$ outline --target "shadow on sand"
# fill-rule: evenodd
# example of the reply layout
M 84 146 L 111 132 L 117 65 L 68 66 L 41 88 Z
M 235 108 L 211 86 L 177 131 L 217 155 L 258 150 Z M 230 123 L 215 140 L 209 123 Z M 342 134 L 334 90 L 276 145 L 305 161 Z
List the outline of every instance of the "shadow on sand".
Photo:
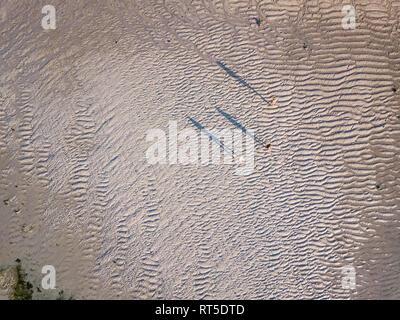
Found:
M 231 149 L 225 146 L 223 142 L 219 139 L 206 130 L 201 124 L 190 117 L 186 115 L 184 116 L 191 121 L 200 131 L 206 135 L 213 141 L 221 147 L 224 151 L 226 150 L 234 154 L 234 151 Z
M 269 102 L 259 93 L 240 76 L 221 62 L 220 61 L 216 61 L 217 65 L 223 69 L 226 73 L 237 81 L 244 86 L 251 90 L 257 95 L 265 102 L 269 104 Z
M 216 107 L 217 111 L 222 115 L 229 121 L 234 125 L 241 130 L 247 135 L 253 139 L 257 142 L 263 145 L 264 147 L 269 148 L 269 145 L 265 144 L 263 141 L 252 134 L 242 125 L 234 119 L 233 118 L 232 116 L 225 112 L 220 109 L 221 108 Z

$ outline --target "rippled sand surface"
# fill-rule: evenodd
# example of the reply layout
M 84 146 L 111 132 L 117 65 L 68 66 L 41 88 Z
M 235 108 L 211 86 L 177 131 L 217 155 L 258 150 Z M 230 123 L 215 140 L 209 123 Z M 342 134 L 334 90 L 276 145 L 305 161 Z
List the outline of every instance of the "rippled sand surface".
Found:
M 57 25 L 55 30 L 44 30 L 41 25 L 43 1 L 7 1 L 0 3 L 0 249 L 0 266 L 7 267 L 19 257 L 33 283 L 40 284 L 42 265 L 54 265 L 57 271 L 57 287 L 78 299 L 100 298 L 173 299 L 282 299 L 310 298 L 319 299 L 400 298 L 400 1 L 355 1 L 356 29 L 342 29 L 342 1 L 209 1 L 160 0 L 138 1 L 54 1 Z M 167 132 L 169 121 L 177 121 L 178 129 L 195 128 L 189 118 L 208 128 L 236 128 L 223 114 L 255 133 L 255 166 L 252 175 L 238 176 L 231 165 L 151 165 L 146 158 L 148 129 L 159 128 Z M 354 266 L 356 273 L 356 289 L 342 288 L 342 266 Z M 43 291 L 35 296 L 42 298 L 57 294 Z M 272 144 L 268 150 L 262 142 Z

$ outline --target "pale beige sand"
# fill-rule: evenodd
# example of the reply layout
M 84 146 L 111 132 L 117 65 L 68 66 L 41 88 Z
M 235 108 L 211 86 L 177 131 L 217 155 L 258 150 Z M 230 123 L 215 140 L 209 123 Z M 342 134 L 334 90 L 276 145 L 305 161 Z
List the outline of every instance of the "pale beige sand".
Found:
M 57 272 L 57 287 L 77 298 L 136 298 L 140 299 L 227 298 L 269 299 L 274 298 L 400 298 L 400 72 L 399 1 L 353 1 L 357 10 L 356 30 L 343 30 L 341 7 L 349 1 L 186 1 L 182 0 L 116 1 L 51 1 L 56 8 L 57 29 L 45 31 L 41 26 L 43 1 L 7 1 L 0 3 L 0 267 L 12 266 L 19 257 L 31 280 L 39 286 L 42 265 L 55 265 Z M 144 157 L 149 144 L 145 138 L 147 130 L 155 128 L 167 129 L 169 120 L 176 120 L 180 129 L 193 127 L 185 114 L 207 127 L 234 128 L 217 110 L 217 106 L 247 128 L 252 128 L 260 139 L 272 143 L 270 152 L 256 143 L 255 170 L 251 176 L 235 176 L 230 166 L 149 165 Z M 346 290 L 341 287 L 341 267 L 350 264 L 356 268 L 356 290 Z M 217 65 L 218 60 L 246 81 L 248 86 Z M 37 294 L 36 298 L 55 297 L 56 291 Z

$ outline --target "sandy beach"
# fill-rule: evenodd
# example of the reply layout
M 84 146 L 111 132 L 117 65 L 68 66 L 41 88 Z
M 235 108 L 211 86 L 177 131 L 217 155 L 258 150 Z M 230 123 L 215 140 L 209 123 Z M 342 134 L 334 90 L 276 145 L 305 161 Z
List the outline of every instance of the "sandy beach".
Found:
M 130 1 L 126 0 L 51 1 L 55 11 L 55 28 L 43 28 L 45 1 L 5 0 L 0 5 L 0 270 L 13 267 L 18 258 L 34 288 L 33 299 L 55 299 L 61 290 L 75 299 L 400 299 L 400 1 L 353 1 L 355 25 L 345 27 L 343 8 L 349 1 L 169 0 Z M 57 289 L 39 290 L 43 265 L 55 266 Z M 342 285 L 346 266 L 354 272 L 354 287 Z M 8 298 L 0 282 L 0 298 Z

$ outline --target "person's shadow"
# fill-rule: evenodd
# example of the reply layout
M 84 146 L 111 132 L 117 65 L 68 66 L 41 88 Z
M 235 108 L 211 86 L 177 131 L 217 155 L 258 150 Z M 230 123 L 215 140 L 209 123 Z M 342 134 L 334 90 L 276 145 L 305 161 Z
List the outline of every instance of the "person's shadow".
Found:
M 257 142 L 268 148 L 269 148 L 267 144 L 265 144 L 262 140 L 258 138 L 248 131 L 245 127 L 235 120 L 232 116 L 225 112 L 220 109 L 221 108 L 216 107 L 217 111 L 222 115 L 229 121 L 239 129 L 247 135 L 249 136 Z
M 235 79 L 237 81 L 244 86 L 250 89 L 251 90 L 263 100 L 264 102 L 269 103 L 265 98 L 250 85 L 240 76 L 220 61 L 216 61 L 217 65 L 223 69 L 224 71 L 228 73 L 228 75 Z
M 193 119 L 189 116 L 185 115 L 185 117 L 191 121 L 201 132 L 208 136 L 210 140 L 211 140 L 220 146 L 223 150 L 227 150 L 233 154 L 234 154 L 234 151 L 225 146 L 223 142 L 219 139 L 213 135 L 208 131 L 198 122 Z

